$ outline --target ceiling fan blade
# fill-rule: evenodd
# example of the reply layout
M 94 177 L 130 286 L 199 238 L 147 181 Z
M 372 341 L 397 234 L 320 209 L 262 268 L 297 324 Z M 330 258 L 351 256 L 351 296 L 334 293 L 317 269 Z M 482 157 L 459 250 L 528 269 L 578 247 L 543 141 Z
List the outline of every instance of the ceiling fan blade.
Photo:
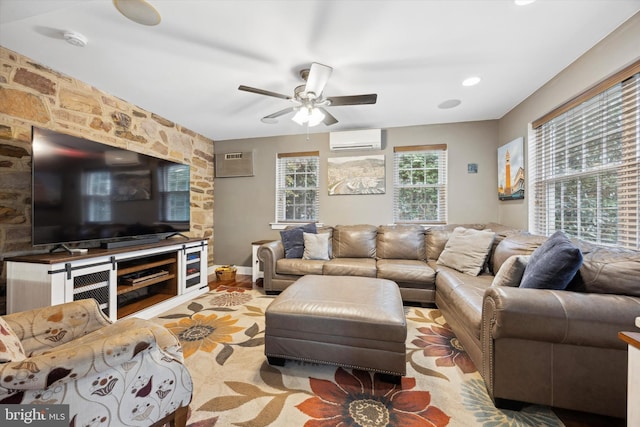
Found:
M 264 117 L 267 118 L 276 118 L 294 111 L 296 107 L 291 107 L 284 109 L 266 116 Z
M 290 107 L 285 109 L 284 109 L 268 115 L 262 118 L 261 120 L 263 123 L 267 123 L 272 124 L 277 122 L 276 118 L 292 112 L 294 111 L 296 107 Z
M 304 91 L 306 93 L 312 92 L 319 98 L 324 88 L 327 83 L 330 76 L 332 72 L 332 67 L 317 63 L 312 63 L 310 69 Z
M 261 89 L 250 87 L 244 85 L 240 85 L 238 88 L 239 90 L 268 96 L 289 100 L 293 97 L 269 91 Z
M 325 98 L 330 102 L 330 106 L 360 105 L 367 104 L 375 104 L 377 101 L 377 94 L 368 94 L 364 95 L 341 96 L 331 97 Z
M 321 108 L 317 107 L 324 113 L 325 117 L 322 122 L 327 126 L 334 125 L 332 124 L 338 123 L 338 120 L 325 109 Z

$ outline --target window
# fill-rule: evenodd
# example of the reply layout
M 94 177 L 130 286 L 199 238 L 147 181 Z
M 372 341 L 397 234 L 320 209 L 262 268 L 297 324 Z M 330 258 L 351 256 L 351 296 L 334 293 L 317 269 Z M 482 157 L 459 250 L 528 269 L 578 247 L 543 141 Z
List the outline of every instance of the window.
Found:
M 190 208 L 189 204 L 190 194 L 190 168 L 186 165 L 176 164 L 160 168 L 161 180 L 161 194 L 163 205 L 163 220 L 169 222 L 188 222 L 190 219 Z
M 84 201 L 86 204 L 86 216 L 85 220 L 88 222 L 107 222 L 111 221 L 111 202 L 112 182 L 111 173 L 108 171 L 98 171 L 94 172 L 88 172 L 84 174 Z
M 640 221 L 638 208 L 640 141 L 640 108 L 640 61 L 626 69 L 534 123 L 529 143 L 530 175 L 530 229 L 537 233 L 548 235 L 559 229 L 571 236 L 595 243 L 617 245 L 632 248 L 639 248 Z
M 394 222 L 433 223 L 446 223 L 447 219 L 447 145 L 425 145 L 423 146 L 406 146 L 394 147 Z
M 277 155 L 276 174 L 276 222 L 314 222 L 318 221 L 319 203 L 319 152 L 307 152 L 305 153 L 282 153 Z

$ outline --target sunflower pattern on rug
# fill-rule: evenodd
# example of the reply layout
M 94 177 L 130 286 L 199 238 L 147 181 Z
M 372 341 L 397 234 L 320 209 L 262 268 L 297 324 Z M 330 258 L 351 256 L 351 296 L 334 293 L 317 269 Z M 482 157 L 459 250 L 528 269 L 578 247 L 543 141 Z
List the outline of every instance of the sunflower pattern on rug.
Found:
M 529 405 L 518 412 L 495 409 L 488 395 L 481 376 L 438 310 L 415 307 L 405 307 L 407 319 L 407 374 L 398 386 L 381 381 L 377 374 L 333 366 L 294 361 L 287 361 L 284 367 L 273 367 L 268 364 L 264 355 L 264 312 L 274 297 L 265 295 L 263 291 L 220 286 L 216 289 L 171 310 L 153 319 L 173 332 L 182 342 L 186 365 L 193 377 L 194 393 L 188 425 L 192 427 L 217 426 L 261 427 L 266 426 L 294 426 L 317 427 L 342 426 L 378 427 L 387 426 L 563 426 L 548 407 Z

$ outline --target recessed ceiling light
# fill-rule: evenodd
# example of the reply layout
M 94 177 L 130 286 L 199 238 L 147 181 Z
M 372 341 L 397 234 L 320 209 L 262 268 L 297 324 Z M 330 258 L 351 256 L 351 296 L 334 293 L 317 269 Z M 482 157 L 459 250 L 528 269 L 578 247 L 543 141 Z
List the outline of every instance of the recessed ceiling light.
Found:
M 523 6 L 528 5 L 536 1 L 534 0 L 514 0 L 514 3 L 519 6 Z
M 450 99 L 443 102 L 438 105 L 438 108 L 443 109 L 449 109 L 454 108 L 460 105 L 461 104 L 461 100 L 455 99 Z
M 137 23 L 144 25 L 153 26 L 159 24 L 161 20 L 161 17 L 158 11 L 150 4 L 144 0 L 113 0 L 114 5 L 120 13 L 129 19 Z
M 464 80 L 462 83 L 463 86 L 473 86 L 477 84 L 481 81 L 481 78 L 476 76 L 472 76 Z

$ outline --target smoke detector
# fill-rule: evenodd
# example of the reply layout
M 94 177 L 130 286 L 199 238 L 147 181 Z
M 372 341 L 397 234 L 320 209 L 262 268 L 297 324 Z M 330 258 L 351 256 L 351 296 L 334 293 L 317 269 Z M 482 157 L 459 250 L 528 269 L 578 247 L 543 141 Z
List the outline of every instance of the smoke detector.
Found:
M 63 34 L 64 39 L 70 44 L 79 47 L 83 47 L 87 45 L 88 41 L 88 40 L 83 34 L 73 31 L 65 31 Z

